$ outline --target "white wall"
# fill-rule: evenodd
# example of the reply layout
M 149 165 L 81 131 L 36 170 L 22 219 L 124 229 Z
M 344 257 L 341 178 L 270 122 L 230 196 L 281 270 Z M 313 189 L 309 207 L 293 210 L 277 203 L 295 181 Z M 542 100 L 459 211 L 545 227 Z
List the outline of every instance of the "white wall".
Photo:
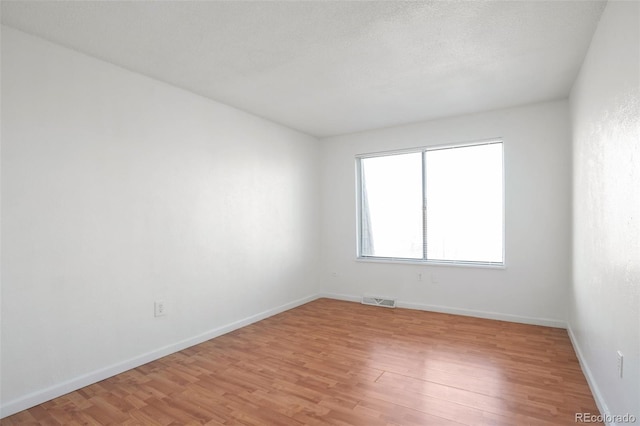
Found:
M 571 94 L 574 174 L 573 179 L 574 204 L 573 223 L 573 283 L 570 294 L 569 326 L 592 386 L 604 410 L 615 415 L 634 414 L 640 422 L 640 83 L 639 25 L 640 3 L 610 1 L 605 9 L 582 68 Z M 616 350 L 624 353 L 624 378 L 617 377 Z
M 570 252 L 571 160 L 568 103 L 560 101 L 366 132 L 322 140 L 322 184 L 323 190 L 321 288 L 323 292 L 348 298 L 356 298 L 365 293 L 394 297 L 407 306 L 559 326 L 564 326 L 568 284 L 570 277 Z M 356 261 L 356 240 L 355 155 L 369 152 L 488 139 L 500 136 L 504 139 L 506 195 L 506 269 L 497 269 L 360 262 Z M 423 281 L 416 280 L 419 273 L 423 273 Z
M 317 293 L 316 275 L 319 191 L 318 140 L 281 126 L 5 27 L 2 28 L 2 391 L 3 415 L 144 361 L 308 299 Z M 168 315 L 157 319 L 153 315 L 153 302 L 160 299 L 167 303 Z

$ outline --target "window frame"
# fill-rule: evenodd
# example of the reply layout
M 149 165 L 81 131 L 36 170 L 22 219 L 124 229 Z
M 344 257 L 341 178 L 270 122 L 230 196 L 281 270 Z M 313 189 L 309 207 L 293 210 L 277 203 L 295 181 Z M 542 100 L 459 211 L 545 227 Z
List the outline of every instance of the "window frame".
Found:
M 506 203 L 505 180 L 505 144 L 502 137 L 467 142 L 442 144 L 360 154 L 355 155 L 356 171 L 356 260 L 361 262 L 384 263 L 390 263 L 471 267 L 498 269 L 506 269 L 506 216 L 505 207 Z M 426 244 L 427 237 L 425 224 L 426 218 L 425 208 L 426 192 L 425 176 L 426 172 L 425 163 L 425 157 L 428 151 L 435 151 L 445 149 L 460 148 L 485 145 L 500 144 L 502 148 L 502 204 L 501 208 L 502 212 L 502 262 L 446 260 L 437 260 L 427 259 Z M 363 234 L 362 211 L 363 198 L 362 189 L 362 159 L 405 154 L 422 153 L 422 186 L 423 220 L 422 236 L 425 247 L 422 259 L 363 255 L 361 250 Z

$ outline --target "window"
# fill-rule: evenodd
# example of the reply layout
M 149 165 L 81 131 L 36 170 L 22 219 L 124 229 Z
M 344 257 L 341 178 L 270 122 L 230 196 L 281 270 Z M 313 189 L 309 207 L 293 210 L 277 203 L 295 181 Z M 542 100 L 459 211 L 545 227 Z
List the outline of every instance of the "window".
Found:
M 490 141 L 470 145 L 423 148 L 416 150 L 358 156 L 358 215 L 359 219 L 358 256 L 363 259 L 398 260 L 461 264 L 504 265 L 503 150 L 502 141 Z

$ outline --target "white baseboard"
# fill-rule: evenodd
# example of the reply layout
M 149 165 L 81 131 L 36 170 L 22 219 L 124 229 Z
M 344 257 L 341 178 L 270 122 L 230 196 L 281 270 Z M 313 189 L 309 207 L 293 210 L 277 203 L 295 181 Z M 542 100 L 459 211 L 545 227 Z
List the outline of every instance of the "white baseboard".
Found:
M 402 308 L 459 315 L 520 323 L 534 325 L 538 325 L 559 328 L 566 328 L 566 322 L 559 320 L 541 318 L 529 317 L 500 313 L 449 307 L 408 302 L 397 300 L 397 307 Z M 361 302 L 361 296 L 332 293 L 322 293 L 317 297 L 323 297 L 346 301 Z
M 404 308 L 451 314 L 465 316 L 504 321 L 533 325 L 537 325 L 558 328 L 566 328 L 566 322 L 564 321 L 551 319 L 521 316 L 509 314 L 457 308 L 453 308 L 442 306 L 421 304 L 408 302 L 398 301 L 396 306 Z
M 165 346 L 138 356 L 74 378 L 44 389 L 21 397 L 3 404 L 0 408 L 0 419 L 79 389 L 171 354 L 230 332 L 317 299 L 315 294 L 282 305 L 217 328 L 170 345 Z
M 571 342 L 586 380 L 595 400 L 597 406 L 602 416 L 608 417 L 610 413 L 607 405 L 601 393 L 593 375 L 584 357 L 579 344 L 571 328 L 571 324 L 567 324 L 567 331 Z M 607 426 L 616 426 L 616 423 L 605 422 Z
M 347 301 L 354 302 L 361 302 L 362 298 L 362 296 L 356 296 L 344 294 L 334 293 L 320 293 L 319 295 L 318 293 L 318 298 L 327 298 L 331 299 Z

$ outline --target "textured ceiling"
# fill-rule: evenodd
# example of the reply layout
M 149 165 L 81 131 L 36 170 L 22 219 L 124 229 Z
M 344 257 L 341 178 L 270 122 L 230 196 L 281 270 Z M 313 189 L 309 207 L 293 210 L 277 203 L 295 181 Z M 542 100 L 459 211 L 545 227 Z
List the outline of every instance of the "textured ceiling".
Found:
M 430 119 L 566 97 L 577 74 L 605 3 L 586 1 L 451 1 L 371 2 L 303 2 L 111 1 L 51 2 L 1 1 L 2 23 L 252 113 L 315 136 L 336 135 Z

